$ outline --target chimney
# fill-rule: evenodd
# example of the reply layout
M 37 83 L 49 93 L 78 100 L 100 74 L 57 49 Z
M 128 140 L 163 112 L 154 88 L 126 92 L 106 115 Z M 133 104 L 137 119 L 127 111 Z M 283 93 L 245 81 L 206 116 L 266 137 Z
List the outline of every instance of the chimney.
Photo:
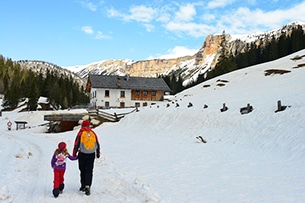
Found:
M 121 78 L 117 77 L 117 87 L 120 88 L 120 79 Z

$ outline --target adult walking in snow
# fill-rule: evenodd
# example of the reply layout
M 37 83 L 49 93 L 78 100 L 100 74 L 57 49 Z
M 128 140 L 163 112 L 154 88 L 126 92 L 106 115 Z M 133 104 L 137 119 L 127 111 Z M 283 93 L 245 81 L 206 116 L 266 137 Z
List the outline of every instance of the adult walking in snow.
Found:
M 58 144 L 58 148 L 55 151 L 52 157 L 51 161 L 51 165 L 53 169 L 54 173 L 53 187 L 53 191 L 52 191 L 55 198 L 56 198 L 63 192 L 64 186 L 64 176 L 66 168 L 66 159 L 68 158 L 71 160 L 75 160 L 78 158 L 75 156 L 71 156 L 68 152 L 66 148 L 66 144 L 65 142 L 61 142 Z
M 81 191 L 85 192 L 86 195 L 90 195 L 90 189 L 92 184 L 92 180 L 94 164 L 95 157 L 98 158 L 100 157 L 100 145 L 96 133 L 91 129 L 89 120 L 84 120 L 82 123 L 81 129 L 79 131 L 76 137 L 73 150 L 73 156 L 78 156 L 78 161 L 80 173 L 80 181 L 81 185 L 80 190 Z

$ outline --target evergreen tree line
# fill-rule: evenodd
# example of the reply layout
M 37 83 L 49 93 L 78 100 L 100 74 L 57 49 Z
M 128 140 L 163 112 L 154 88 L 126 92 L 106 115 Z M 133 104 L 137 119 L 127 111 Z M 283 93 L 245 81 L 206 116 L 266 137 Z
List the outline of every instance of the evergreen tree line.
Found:
M 178 74 L 174 72 L 173 72 L 168 75 L 164 76 L 158 76 L 162 78 L 163 78 L 163 79 L 170 88 L 172 92 L 172 94 L 175 94 L 184 90 L 186 88 L 183 85 L 183 80 L 180 74 L 178 72 Z M 178 75 L 178 78 L 175 76 Z
M 303 49 L 305 48 L 305 33 L 300 24 L 297 28 L 293 28 L 290 35 L 283 34 L 277 39 L 273 36 L 268 42 L 264 44 L 256 45 L 255 42 L 251 43 L 246 50 L 248 51 L 241 53 L 230 53 L 228 49 L 228 43 L 225 37 L 225 32 L 222 36 L 222 41 L 219 59 L 214 69 L 213 69 L 206 74 L 199 75 L 196 81 L 184 87 L 182 84 L 183 81 L 180 76 L 177 78 L 174 73 L 167 76 L 163 76 L 163 78 L 168 85 L 172 90 L 174 95 L 175 94 L 183 90 L 196 85 L 210 79 L 229 72 L 247 67 L 258 64 L 263 63 L 277 59 L 288 55 Z
M 38 100 L 40 96 L 46 97 L 51 105 L 58 109 L 62 108 L 63 109 L 69 108 L 75 105 L 87 104 L 89 101 L 89 97 L 84 92 L 84 88 L 80 87 L 78 83 L 74 81 L 72 76 L 66 76 L 55 70 L 49 70 L 45 73 L 41 72 L 37 73 L 25 68 L 21 68 L 19 63 L 15 62 L 10 59 L 6 59 L 0 54 L 0 94 L 4 95 L 2 106 L 6 109 L 13 109 L 17 107 L 20 100 L 24 98 L 28 98 L 28 110 L 36 110 L 38 105 Z

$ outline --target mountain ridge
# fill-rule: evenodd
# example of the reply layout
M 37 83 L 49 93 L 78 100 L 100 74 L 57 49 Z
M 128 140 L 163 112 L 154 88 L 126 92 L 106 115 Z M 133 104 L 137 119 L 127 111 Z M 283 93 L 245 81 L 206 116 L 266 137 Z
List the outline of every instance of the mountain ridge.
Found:
M 216 35 L 208 35 L 198 52 L 191 56 L 186 56 L 170 59 L 152 59 L 136 61 L 129 59 L 125 59 L 115 60 L 111 59 L 107 60 L 103 60 L 85 65 L 79 65 L 66 67 L 62 67 L 62 70 L 66 70 L 77 75 L 80 83 L 85 84 L 85 80 L 89 74 L 116 75 L 122 76 L 127 75 L 135 77 L 156 77 L 161 76 L 174 75 L 176 78 L 181 77 L 183 81 L 183 85 L 185 86 L 197 80 L 198 76 L 205 74 L 216 66 L 220 54 L 221 44 L 224 36 L 228 43 L 229 52 L 234 55 L 235 54 L 242 53 L 250 49 L 250 44 L 254 42 L 257 46 L 268 42 L 274 37 L 278 38 L 284 34 L 288 36 L 292 29 L 298 26 L 302 26 L 302 29 L 305 30 L 305 23 L 299 21 L 295 21 L 285 25 L 281 28 L 267 32 L 241 35 L 233 35 L 224 33 Z M 32 67 L 26 64 L 27 60 L 23 62 L 23 67 Z M 47 64 L 47 62 L 43 62 L 42 63 Z
M 128 75 L 138 77 L 157 77 L 160 75 L 168 75 L 172 73 L 176 73 L 180 75 L 184 82 L 184 86 L 196 80 L 199 74 L 203 74 L 214 68 L 217 63 L 221 46 L 222 39 L 222 35 L 211 35 L 206 36 L 206 39 L 198 52 L 191 56 L 186 56 L 170 59 L 151 59 L 138 61 L 134 61 L 129 59 L 115 60 L 104 60 L 99 62 L 95 62 L 82 66 L 77 66 L 63 67 L 69 70 L 78 73 L 82 78 L 86 78 L 88 74 L 121 75 Z M 301 25 L 304 31 L 305 29 L 305 24 L 299 21 L 295 21 L 285 25 L 279 29 L 266 32 L 241 35 L 237 35 L 225 34 L 228 44 L 231 53 L 241 53 L 249 49 L 249 44 L 253 42 L 258 45 L 259 44 L 265 43 L 275 37 L 277 38 L 284 34 L 287 35 L 293 30 L 291 29 Z

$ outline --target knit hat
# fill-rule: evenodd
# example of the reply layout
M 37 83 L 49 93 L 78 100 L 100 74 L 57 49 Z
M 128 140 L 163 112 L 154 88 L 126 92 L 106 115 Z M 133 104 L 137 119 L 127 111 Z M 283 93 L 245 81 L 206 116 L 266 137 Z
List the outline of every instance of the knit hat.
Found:
M 66 143 L 64 142 L 60 142 L 58 145 L 58 149 L 63 150 L 66 148 Z
M 82 127 L 90 127 L 90 121 L 88 120 L 84 120 L 82 123 Z

